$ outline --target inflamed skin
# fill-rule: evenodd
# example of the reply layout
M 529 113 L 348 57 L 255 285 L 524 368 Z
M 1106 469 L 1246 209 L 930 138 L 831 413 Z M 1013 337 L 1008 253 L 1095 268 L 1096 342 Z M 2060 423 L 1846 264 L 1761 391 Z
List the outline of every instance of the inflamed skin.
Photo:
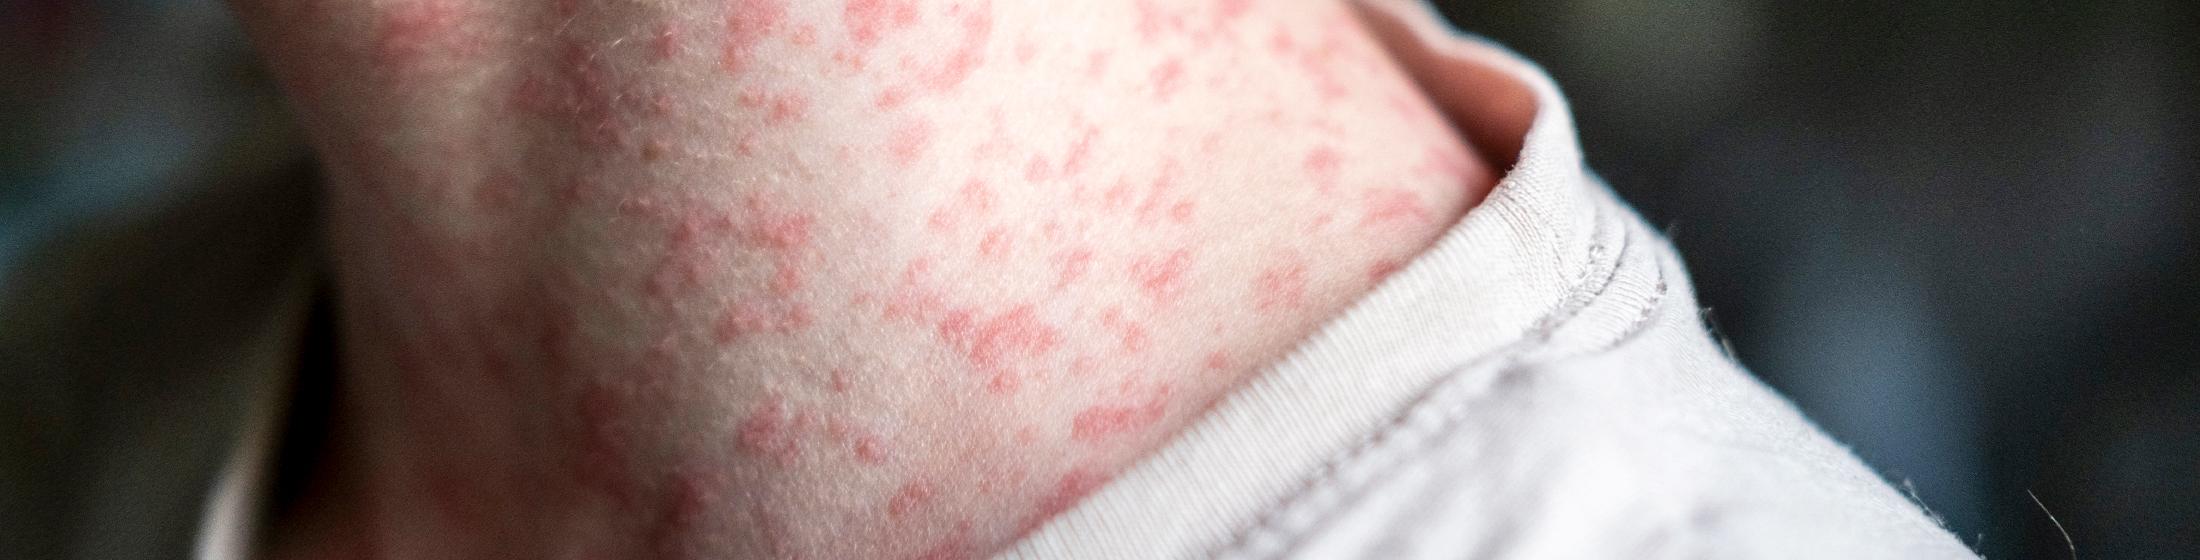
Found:
M 281 80 L 326 165 L 328 234 L 344 360 L 336 433 L 306 500 L 277 525 L 276 552 L 287 557 L 500 558 L 951 558 L 986 554 L 1044 522 L 1146 454 L 1428 245 L 1491 187 L 1493 174 L 1337 1 L 753 0 L 236 0 L 236 7 Z

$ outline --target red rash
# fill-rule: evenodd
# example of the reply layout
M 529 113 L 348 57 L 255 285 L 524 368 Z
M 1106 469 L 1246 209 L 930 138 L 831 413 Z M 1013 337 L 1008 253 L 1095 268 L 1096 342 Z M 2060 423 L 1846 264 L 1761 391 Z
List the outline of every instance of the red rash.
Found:
M 1073 419 L 1071 437 L 1077 442 L 1093 443 L 1121 434 L 1150 427 L 1159 421 L 1166 412 L 1170 389 L 1164 385 L 1141 401 L 1090 406 L 1078 412 Z
M 931 125 L 928 121 L 917 120 L 905 123 L 895 129 L 888 142 L 887 151 L 895 163 L 906 166 L 915 163 L 917 159 L 924 151 L 930 139 Z
M 1291 308 L 1297 308 L 1303 305 L 1303 300 L 1307 282 L 1307 265 L 1301 261 L 1263 270 L 1256 278 L 1253 286 L 1258 309 L 1262 311 Z
M 998 371 L 1009 365 L 1011 361 L 1041 356 L 1053 351 L 1062 338 L 1056 329 L 1037 318 L 1034 304 L 1022 304 L 980 321 L 968 309 L 950 310 L 938 325 L 939 336 L 951 346 L 957 349 L 980 371 Z
M 931 484 L 921 481 L 912 481 L 903 485 L 893 496 L 887 504 L 887 513 L 889 517 L 898 518 L 902 517 L 914 509 L 925 505 L 933 496 L 934 490 Z
M 1142 291 L 1157 305 L 1165 305 L 1174 301 L 1184 288 L 1185 275 L 1190 265 L 1191 255 L 1189 249 L 1178 249 L 1162 254 L 1145 256 L 1132 263 L 1130 271 Z
M 463 34 L 463 28 L 468 16 L 463 7 L 452 0 L 416 0 L 398 4 L 384 14 L 375 48 L 376 60 L 384 67 L 399 71 L 406 71 L 417 67 L 433 54 L 473 48 L 473 39 Z
M 757 48 L 768 35 L 778 30 L 786 16 L 786 7 L 782 0 L 732 0 L 726 5 L 725 36 L 721 65 L 729 73 L 740 74 L 750 66 Z
M 358 548 L 392 556 L 954 558 L 988 554 L 1077 502 L 1160 445 L 1419 252 L 1487 188 L 1488 170 L 1358 26 L 1348 6 L 1324 2 L 997 2 L 982 0 L 672 0 L 664 2 L 395 0 L 331 6 L 325 16 L 344 25 L 247 19 L 287 83 L 328 168 L 330 245 L 345 332 L 346 414 L 357 413 L 361 497 L 337 510 L 366 531 Z
M 869 49 L 877 45 L 882 35 L 886 32 L 907 27 L 915 23 L 918 17 L 916 2 L 912 0 L 849 0 L 842 11 L 842 21 L 849 39 L 859 48 Z
M 992 8 L 989 0 L 981 0 L 975 6 L 956 5 L 953 10 L 963 11 L 960 21 L 962 35 L 960 44 L 938 68 L 927 77 L 926 84 L 933 90 L 943 92 L 955 88 L 968 78 L 983 61 L 992 31 Z

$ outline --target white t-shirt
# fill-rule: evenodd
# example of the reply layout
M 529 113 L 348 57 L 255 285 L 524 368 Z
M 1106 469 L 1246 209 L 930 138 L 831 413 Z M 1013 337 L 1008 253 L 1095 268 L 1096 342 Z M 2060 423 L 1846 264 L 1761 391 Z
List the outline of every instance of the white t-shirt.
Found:
M 1497 46 L 1457 36 L 1415 2 L 1363 2 L 1362 17 L 1419 82 L 1476 144 L 1518 150 L 1514 165 L 1493 192 L 1434 246 L 1264 374 L 1226 398 L 1164 448 L 1000 555 L 1005 558 L 1974 558 L 1974 554 L 1926 513 L 1735 364 L 1708 335 L 1673 248 L 1586 170 L 1563 99 L 1544 73 Z

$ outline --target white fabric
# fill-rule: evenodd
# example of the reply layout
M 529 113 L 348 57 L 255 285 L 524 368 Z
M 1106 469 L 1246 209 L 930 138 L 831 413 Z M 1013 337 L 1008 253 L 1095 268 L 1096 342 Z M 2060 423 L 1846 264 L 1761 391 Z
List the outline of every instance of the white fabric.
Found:
M 1668 244 L 1584 171 L 1569 115 L 1555 87 L 1539 70 L 1496 47 L 1455 36 L 1422 7 L 1403 2 L 1365 2 L 1362 16 L 1477 144 L 1519 145 L 1517 161 L 1500 185 L 1432 248 L 1280 363 L 1232 395 L 1164 448 L 1003 553 L 1002 558 L 1975 558 L 1953 535 L 1723 355 L 1701 325 L 1684 272 Z M 1531 104 L 1519 125 L 1503 129 L 1513 95 Z

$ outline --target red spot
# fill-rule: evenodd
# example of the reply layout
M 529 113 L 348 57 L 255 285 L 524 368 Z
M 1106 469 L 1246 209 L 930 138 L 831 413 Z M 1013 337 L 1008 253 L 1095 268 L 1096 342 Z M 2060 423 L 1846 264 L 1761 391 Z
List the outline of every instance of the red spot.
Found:
M 450 0 L 417 0 L 398 4 L 383 13 L 375 48 L 376 62 L 385 66 L 401 70 L 408 69 L 422 63 L 426 57 L 439 51 L 450 52 L 462 42 L 471 41 L 460 35 L 460 29 L 468 15 L 462 12 L 459 4 Z
M 925 83 L 934 91 L 947 91 L 959 86 L 984 60 L 985 50 L 989 42 L 993 23 L 990 2 L 983 2 L 964 13 L 961 22 L 962 37 L 960 44 L 941 65 L 925 78 Z
M 1174 16 L 1165 14 L 1150 0 L 1137 0 L 1134 4 L 1137 19 L 1135 29 L 1142 39 L 1148 42 L 1153 41 L 1169 28 L 1175 26 L 1176 20 Z
M 1048 163 L 1044 156 L 1034 154 L 1027 162 L 1025 167 L 1023 176 L 1026 181 L 1036 183 L 1046 179 L 1049 169 Z
M 1093 443 L 1105 438 L 1153 426 L 1164 416 L 1167 406 L 1167 398 L 1171 391 L 1164 385 L 1142 401 L 1093 405 L 1078 412 L 1073 419 L 1071 436 L 1074 441 Z
M 842 21 L 851 42 L 860 48 L 868 49 L 876 45 L 885 32 L 901 29 L 913 24 L 919 15 L 914 0 L 849 0 L 842 10 Z
M 655 61 L 664 61 L 675 57 L 682 52 L 682 46 L 679 28 L 675 24 L 666 23 L 659 28 L 651 43 L 651 52 Z
M 533 113 L 555 115 L 574 128 L 582 141 L 590 145 L 622 145 L 628 128 L 622 120 L 616 106 L 620 99 L 639 98 L 626 86 L 614 81 L 606 70 L 601 56 L 591 45 L 567 39 L 560 42 L 560 60 L 551 79 L 530 75 L 521 80 L 514 95 L 515 102 L 521 110 Z
M 1037 514 L 1032 522 L 1034 526 L 1065 511 L 1105 483 L 1108 477 L 1091 468 L 1074 468 L 1062 475 L 1051 492 L 1037 503 Z
M 1398 221 L 1425 222 L 1432 219 L 1428 210 L 1423 207 L 1416 193 L 1403 189 L 1389 188 L 1369 190 L 1363 194 L 1367 207 L 1360 224 L 1363 227 Z
M 1367 276 L 1370 283 L 1382 283 L 1386 278 L 1402 268 L 1402 263 L 1394 260 L 1384 259 L 1370 264 L 1367 271 Z
M 1060 264 L 1055 289 L 1059 290 L 1074 283 L 1084 276 L 1089 269 L 1093 255 L 1092 251 L 1084 246 L 1069 250 L 1060 257 Z
M 1248 11 L 1252 0 L 1219 0 L 1216 5 L 1216 12 L 1217 26 L 1225 25 L 1241 17 Z
M 707 475 L 684 467 L 672 474 L 659 504 L 657 517 L 652 524 L 648 539 L 655 555 L 659 557 L 688 557 L 683 551 L 702 523 L 703 518 L 711 504 L 722 500 Z
M 1190 264 L 1191 255 L 1189 249 L 1179 249 L 1163 254 L 1151 255 L 1139 258 L 1131 264 L 1130 271 L 1140 288 L 1157 304 L 1166 304 L 1174 301 L 1183 288 L 1185 275 Z
M 851 389 L 850 372 L 844 368 L 836 368 L 830 371 L 828 381 L 830 390 L 835 393 L 846 393 Z
M 1014 58 L 1019 65 L 1024 65 L 1029 63 L 1033 59 L 1036 54 L 1037 47 L 1027 39 L 1018 42 L 1014 50 Z
M 1120 209 L 1128 205 L 1132 196 L 1130 183 L 1124 179 L 1119 179 L 1103 195 L 1102 203 L 1105 208 L 1113 210 Z
M 755 301 L 737 301 L 729 305 L 716 323 L 714 331 L 715 339 L 721 344 L 730 344 L 753 334 L 764 333 L 788 333 L 808 327 L 812 319 L 807 308 L 799 303 L 794 303 L 781 308 Z
M 1161 217 L 1163 209 L 1171 205 L 1167 198 L 1175 183 L 1175 178 L 1179 165 L 1173 158 L 1164 162 L 1160 171 L 1150 185 L 1147 195 L 1141 202 L 1136 212 L 1139 222 L 1144 223 L 1153 223 Z M 1184 213 L 1189 217 L 1188 206 Z
M 891 132 L 887 146 L 888 153 L 897 164 L 907 166 L 913 163 L 922 155 L 928 144 L 932 130 L 928 120 L 915 120 L 903 124 Z
M 853 443 L 853 453 L 858 462 L 868 465 L 876 465 L 883 464 L 886 459 L 885 445 L 880 437 L 874 434 L 864 433 L 856 436 Z
M 899 518 L 907 514 L 911 511 L 928 503 L 934 496 L 935 490 L 929 483 L 922 481 L 913 481 L 903 484 L 889 500 L 887 507 L 888 517 Z
M 1341 158 L 1336 149 L 1326 146 L 1313 148 L 1305 157 L 1302 166 L 1314 178 L 1318 192 L 1332 193 L 1339 187 Z
M 1168 215 L 1171 221 L 1178 224 L 1188 224 L 1192 216 L 1195 206 L 1193 202 L 1186 200 L 1178 202 L 1171 207 Z
M 982 371 L 998 372 L 1011 361 L 1039 356 L 1052 352 L 1062 339 L 1057 330 L 1039 319 L 1032 304 L 1023 304 L 979 322 L 968 310 L 950 311 L 938 324 L 938 333 Z
M 1287 56 L 1296 48 L 1294 40 L 1288 31 L 1279 26 L 1270 37 L 1269 44 L 1270 51 L 1277 56 Z
M 1175 93 L 1180 85 L 1184 70 L 1181 60 L 1172 58 L 1152 70 L 1149 77 L 1156 99 L 1165 101 Z
M 810 229 L 815 217 L 807 212 L 779 211 L 760 197 L 752 196 L 745 201 L 745 215 L 746 227 L 742 234 L 745 242 L 767 249 L 782 250 L 806 247 L 810 238 Z
M 1079 174 L 1084 168 L 1088 161 L 1092 149 L 1092 145 L 1099 132 L 1097 128 L 1087 125 L 1077 139 L 1073 142 L 1064 156 L 1060 172 L 1060 176 L 1069 177 Z
M 1110 59 L 1110 52 L 1097 50 L 1088 54 L 1085 70 L 1087 78 L 1093 80 L 1098 80 L 1104 75 L 1108 67 Z
M 997 198 L 993 191 L 980 179 L 973 178 L 966 182 L 949 203 L 935 210 L 928 218 L 928 227 L 936 231 L 946 232 L 955 230 L 967 216 L 988 214 L 995 206 Z
M 1295 309 L 1303 306 L 1303 296 L 1307 281 L 1305 277 L 1307 266 L 1301 262 L 1294 262 L 1289 264 L 1265 269 L 1256 276 L 1253 287 L 1258 310 L 1267 311 L 1280 308 Z
M 1123 318 L 1121 308 L 1111 307 L 1104 311 L 1101 320 L 1103 326 L 1115 331 L 1121 340 L 1123 349 L 1127 353 L 1135 353 L 1143 351 L 1148 345 L 1149 341 L 1146 329 L 1135 321 Z
M 767 93 L 758 87 L 752 86 L 743 91 L 737 98 L 737 103 L 745 107 L 762 111 L 767 124 L 780 125 L 806 118 L 810 103 L 809 98 L 798 93 L 781 92 L 777 93 Z
M 988 392 L 997 395 L 1005 395 L 1014 393 L 1020 386 L 1021 381 L 1011 372 L 1005 370 L 996 372 L 988 380 L 986 386 Z
M 880 109 L 892 109 L 897 107 L 906 102 L 908 95 L 906 90 L 896 87 L 890 87 L 881 91 L 875 99 L 874 104 Z
M 730 0 L 725 20 L 726 36 L 721 64 L 727 72 L 738 74 L 746 70 L 758 45 L 781 25 L 785 17 L 785 6 L 782 0 Z
M 940 313 L 945 306 L 944 298 L 932 290 L 909 286 L 897 290 L 888 300 L 883 311 L 884 317 L 890 320 L 920 322 Z
M 783 402 L 777 397 L 769 397 L 737 426 L 736 449 L 747 455 L 774 461 L 783 466 L 792 464 L 798 449 L 798 441 Z
M 1231 368 L 1231 362 L 1228 356 L 1220 350 L 1209 353 L 1204 360 L 1204 365 L 1208 370 L 1219 371 L 1225 371 Z
M 997 227 L 987 231 L 981 240 L 978 248 L 980 257 L 996 260 L 1005 257 L 1011 249 L 1012 242 L 1006 229 L 1001 227 Z
M 625 405 L 603 385 L 591 384 L 584 389 L 579 401 L 578 416 L 582 424 L 582 439 L 576 475 L 581 486 L 602 492 L 621 508 L 632 507 L 636 498 L 628 461 L 631 450 L 627 439 L 619 429 L 625 414 Z

